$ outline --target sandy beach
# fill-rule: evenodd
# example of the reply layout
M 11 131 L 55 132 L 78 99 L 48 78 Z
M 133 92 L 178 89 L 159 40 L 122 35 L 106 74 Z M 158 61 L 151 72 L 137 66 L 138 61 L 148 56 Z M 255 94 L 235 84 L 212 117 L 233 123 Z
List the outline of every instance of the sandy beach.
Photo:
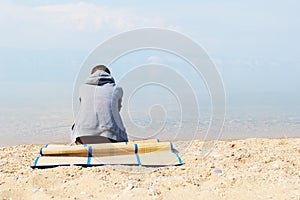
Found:
M 181 156 L 185 164 L 181 166 L 150 168 L 134 166 L 107 166 L 83 168 L 75 166 L 44 169 L 32 169 L 28 166 L 33 164 L 34 160 L 38 155 L 40 149 L 44 145 L 22 145 L 6 147 L 1 147 L 0 162 L 0 199 L 7 199 L 232 199 L 300 199 L 300 138 L 290 138 L 286 139 L 257 139 L 235 140 L 217 141 L 214 147 L 208 156 L 202 157 L 203 141 L 193 141 L 186 152 Z

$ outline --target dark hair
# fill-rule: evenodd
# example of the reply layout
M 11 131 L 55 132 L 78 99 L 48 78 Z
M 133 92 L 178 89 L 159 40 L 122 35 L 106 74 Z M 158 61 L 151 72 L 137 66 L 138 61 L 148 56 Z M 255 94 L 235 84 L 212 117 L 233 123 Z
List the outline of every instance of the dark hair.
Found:
M 98 65 L 96 66 L 92 69 L 91 74 L 95 73 L 97 70 L 101 70 L 107 72 L 109 74 L 110 74 L 110 70 L 104 65 Z

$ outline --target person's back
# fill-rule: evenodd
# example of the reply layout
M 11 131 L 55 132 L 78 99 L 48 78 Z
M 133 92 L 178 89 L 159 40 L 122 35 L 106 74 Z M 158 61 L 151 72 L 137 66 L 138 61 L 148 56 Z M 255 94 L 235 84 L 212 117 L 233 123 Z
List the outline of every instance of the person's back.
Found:
M 110 141 L 117 142 L 128 141 L 127 135 L 124 127 L 119 113 L 123 92 L 122 88 L 118 87 L 115 82 L 108 69 L 105 66 L 97 67 L 93 69 L 91 74 L 84 84 L 80 87 L 80 107 L 79 112 L 76 117 L 75 124 L 73 130 L 72 139 L 72 143 L 79 139 L 86 138 L 94 136 L 99 137 L 106 138 Z M 83 143 L 91 143 L 90 140 L 86 140 L 90 142 L 80 142 Z M 91 142 L 96 144 L 97 142 Z

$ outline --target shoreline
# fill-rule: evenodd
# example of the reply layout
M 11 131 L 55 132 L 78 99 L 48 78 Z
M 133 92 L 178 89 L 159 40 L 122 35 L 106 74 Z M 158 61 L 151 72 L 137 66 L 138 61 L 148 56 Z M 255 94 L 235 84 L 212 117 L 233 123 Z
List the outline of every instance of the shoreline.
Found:
M 80 167 L 74 166 L 43 169 L 32 169 L 28 166 L 33 165 L 34 159 L 38 156 L 39 150 L 44 144 L 32 145 L 22 145 L 1 147 L 0 160 L 1 169 L 0 196 L 4 199 L 106 199 L 144 199 L 255 199 L 297 199 L 300 195 L 300 163 L 299 159 L 300 151 L 300 138 L 284 138 L 278 139 L 250 138 L 242 140 L 222 140 L 216 141 L 208 156 L 202 157 L 204 141 L 193 140 L 187 151 L 182 155 L 182 159 L 185 164 L 180 166 L 149 168 L 150 167 L 120 166 Z M 185 146 L 177 142 L 175 148 L 184 150 Z
M 229 138 L 223 139 L 225 138 L 219 139 L 206 139 L 208 140 L 197 139 L 189 140 L 191 139 L 169 140 L 161 140 L 162 142 L 166 141 L 179 142 L 190 142 L 194 141 L 201 142 L 216 142 L 221 141 L 225 142 L 232 141 L 246 140 L 257 139 L 271 140 L 290 139 L 299 139 L 300 137 L 295 136 L 289 137 L 281 136 L 277 136 L 279 137 L 256 137 L 238 138 Z M 62 141 L 56 140 L 55 142 L 43 143 L 42 142 L 32 143 L 13 144 L 0 144 L 0 148 L 10 147 L 27 146 L 40 146 L 42 147 L 46 145 L 47 144 L 70 144 L 70 141 Z M 134 142 L 136 140 L 129 140 Z

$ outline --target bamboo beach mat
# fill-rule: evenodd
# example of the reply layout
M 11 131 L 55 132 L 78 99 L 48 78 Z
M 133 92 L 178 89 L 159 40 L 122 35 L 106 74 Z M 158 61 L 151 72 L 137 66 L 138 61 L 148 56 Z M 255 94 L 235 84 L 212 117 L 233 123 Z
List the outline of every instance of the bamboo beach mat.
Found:
M 34 164 L 30 167 L 35 168 L 43 168 L 61 166 L 68 166 L 72 165 L 81 166 L 85 166 L 118 165 L 130 165 L 151 166 L 153 167 L 160 166 L 183 165 L 182 161 L 172 142 L 161 142 L 158 140 L 145 140 L 141 141 L 113 143 L 94 144 L 76 145 L 52 144 L 47 145 L 40 149 L 40 155 L 35 159 Z

